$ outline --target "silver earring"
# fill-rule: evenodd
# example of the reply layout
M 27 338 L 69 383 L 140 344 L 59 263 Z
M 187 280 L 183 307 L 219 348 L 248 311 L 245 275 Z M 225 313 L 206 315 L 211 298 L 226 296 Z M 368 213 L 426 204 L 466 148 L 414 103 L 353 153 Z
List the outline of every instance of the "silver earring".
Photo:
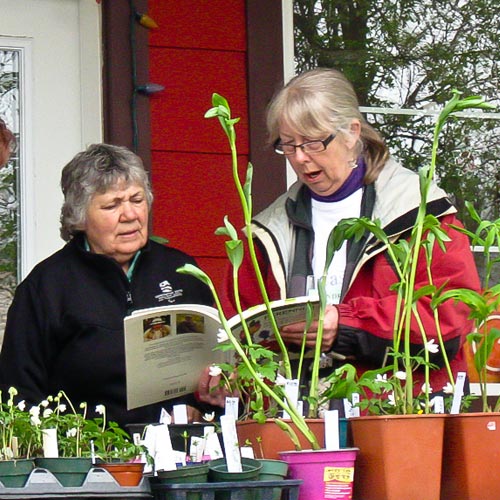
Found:
M 354 169 L 358 167 L 358 165 L 356 161 L 356 160 L 353 159 L 353 160 L 348 161 L 348 164 L 351 169 Z

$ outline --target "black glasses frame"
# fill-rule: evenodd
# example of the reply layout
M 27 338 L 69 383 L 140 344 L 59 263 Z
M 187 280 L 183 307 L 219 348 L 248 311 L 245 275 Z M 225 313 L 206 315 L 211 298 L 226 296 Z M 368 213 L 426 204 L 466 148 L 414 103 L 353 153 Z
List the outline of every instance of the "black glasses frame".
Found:
M 323 152 L 336 136 L 335 134 L 331 134 L 323 140 L 317 140 L 307 141 L 303 143 L 297 145 L 293 144 L 286 144 L 287 147 L 293 147 L 295 151 L 288 153 L 284 152 L 281 148 L 280 150 L 279 147 L 285 145 L 281 143 L 279 138 L 273 143 L 274 150 L 277 154 L 289 156 L 294 155 L 296 152 L 297 148 L 300 148 L 304 153 L 309 154 L 313 154 Z M 318 151 L 306 151 L 303 147 L 312 143 L 320 143 L 323 145 L 323 149 Z

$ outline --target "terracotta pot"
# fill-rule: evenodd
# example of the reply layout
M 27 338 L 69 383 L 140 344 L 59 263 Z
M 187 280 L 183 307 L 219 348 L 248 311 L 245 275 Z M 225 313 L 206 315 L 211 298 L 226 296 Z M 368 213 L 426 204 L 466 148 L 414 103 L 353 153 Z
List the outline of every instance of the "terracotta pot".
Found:
M 113 462 L 109 463 L 102 463 L 97 466 L 108 471 L 120 486 L 131 487 L 138 486 L 143 476 L 143 472 L 145 464 L 137 462 Z
M 236 422 L 239 445 L 243 446 L 247 440 L 252 446 L 255 458 L 280 459 L 279 452 L 282 451 L 293 449 L 293 444 L 287 433 L 279 428 L 272 418 L 261 424 L 252 420 Z M 320 446 L 324 446 L 324 420 L 320 419 L 305 419 L 315 436 Z M 340 424 L 340 446 L 345 448 L 347 440 L 347 423 L 346 419 L 341 419 Z M 296 428 L 292 423 L 291 425 L 296 432 L 303 449 L 310 449 L 311 445 Z
M 445 500 L 498 500 L 500 493 L 500 476 L 498 472 L 500 468 L 500 413 L 469 413 L 471 414 L 448 415 L 445 425 L 445 445 L 443 453 L 442 491 L 441 498 Z
M 356 464 L 354 483 L 354 498 L 361 500 L 440 500 L 440 495 L 444 425 L 447 415 L 393 415 L 389 416 L 369 416 L 349 419 L 354 446 L 360 449 Z

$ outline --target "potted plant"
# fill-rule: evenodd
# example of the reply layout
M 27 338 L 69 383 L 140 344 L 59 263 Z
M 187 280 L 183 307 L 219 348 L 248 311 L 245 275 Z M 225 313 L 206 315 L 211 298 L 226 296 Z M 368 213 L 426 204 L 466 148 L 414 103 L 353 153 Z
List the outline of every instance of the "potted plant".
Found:
M 366 373 L 357 378 L 347 367 L 332 375 L 332 381 L 339 377 L 354 383 L 366 397 L 359 403 L 362 409 L 378 416 L 355 418 L 350 421 L 354 444 L 362 449 L 358 460 L 355 490 L 363 492 L 363 499 L 408 497 L 409 492 L 418 491 L 419 497 L 440 498 L 441 468 L 445 420 L 433 414 L 432 388 L 430 382 L 431 372 L 437 368 L 431 361 L 431 355 L 440 352 L 449 381 L 445 386 L 434 389 L 453 394 L 455 384 L 441 332 L 439 306 L 457 291 L 445 290 L 446 283 L 438 287 L 433 280 L 431 268 L 434 246 L 439 245 L 443 250 L 448 237 L 441 227 L 439 220 L 427 213 L 427 198 L 435 174 L 439 135 L 446 121 L 453 113 L 469 108 L 492 108 L 479 97 L 460 98 L 457 91 L 445 106 L 436 121 L 430 166 L 419 171 L 421 200 L 415 224 L 408 239 L 401 239 L 394 243 L 387 236 L 377 221 L 358 219 L 342 222 L 335 230 L 347 237 L 359 238 L 366 229 L 384 244 L 400 280 L 394 285 L 398 293 L 397 298 L 391 361 L 387 368 Z M 430 341 L 419 315 L 418 305 L 422 299 L 429 301 L 433 311 L 437 342 Z M 412 352 L 410 336 L 412 322 L 418 325 L 423 347 L 419 353 Z M 420 288 L 415 287 L 416 270 L 421 258 L 425 264 L 428 282 Z M 405 446 L 404 461 L 398 453 L 400 442 L 411 443 Z M 417 370 L 423 373 L 423 379 L 417 385 L 415 377 Z M 419 477 L 419 486 L 410 486 L 414 477 Z M 384 469 L 372 467 L 378 463 L 384 463 Z M 416 417 L 407 427 L 403 421 Z M 472 290 L 464 290 L 464 295 L 477 293 Z M 412 440 L 410 431 L 415 431 L 417 437 Z M 387 436 L 387 448 L 381 441 Z M 424 456 L 424 452 L 434 452 L 432 456 Z M 386 450 L 388 454 L 381 458 L 381 453 Z M 395 462 L 388 462 L 391 457 L 395 458 Z M 397 437 L 400 430 L 402 438 Z M 372 438 L 378 436 L 377 442 Z
M 238 295 L 238 270 L 243 258 L 244 246 L 236 230 L 227 217 L 224 218 L 224 226 L 217 229 L 215 233 L 229 238 L 225 244 L 228 257 L 232 266 L 237 310 L 242 320 L 243 332 L 241 339 L 234 335 L 228 325 L 215 287 L 209 276 L 197 267 L 188 264 L 177 270 L 179 272 L 193 275 L 208 285 L 212 291 L 223 327 L 218 348 L 225 350 L 235 350 L 236 365 L 220 364 L 224 382 L 232 393 L 235 389 L 241 396 L 245 409 L 245 416 L 263 424 L 270 417 L 291 439 L 296 449 L 302 448 L 305 442 L 310 449 L 319 450 L 321 446 L 307 419 L 297 409 L 295 403 L 285 391 L 286 380 L 293 380 L 289 353 L 282 339 L 274 316 L 256 257 L 254 243 L 251 237 L 252 209 L 251 187 L 253 167 L 249 163 L 246 174 L 246 179 L 243 186 L 239 178 L 235 126 L 240 118 L 232 118 L 228 102 L 221 96 L 215 93 L 212 100 L 213 107 L 204 115 L 208 118 L 217 117 L 228 139 L 231 151 L 233 178 L 240 199 L 245 225 L 245 231 L 248 237 L 248 249 L 261 290 L 263 301 L 266 306 L 276 342 L 279 347 L 279 360 L 275 351 L 253 342 L 249 326 L 243 317 Z M 321 400 L 318 384 L 321 352 L 320 348 L 325 306 L 324 282 L 320 283 L 318 343 L 314 358 L 310 390 L 307 398 L 309 403 L 308 417 L 315 417 Z M 313 308 L 312 303 L 307 313 L 309 325 L 313 318 Z M 278 411 L 285 411 L 289 419 L 278 418 Z M 305 343 L 300 353 L 303 359 L 305 351 Z M 334 255 L 330 255 L 330 260 L 325 266 L 326 270 Z M 302 435 L 302 444 L 298 436 Z
M 244 186 L 239 179 L 236 145 L 235 125 L 239 119 L 232 119 L 228 102 L 221 95 L 213 94 L 213 106 L 204 116 L 218 118 L 230 144 L 232 159 L 233 177 L 242 207 L 250 255 L 255 273 L 272 328 L 272 333 L 279 349 L 279 358 L 274 350 L 254 342 L 251 333 L 251 326 L 245 321 L 239 298 L 238 273 L 243 257 L 243 243 L 234 227 L 225 216 L 224 226 L 217 229 L 216 234 L 227 236 L 226 249 L 233 271 L 236 307 L 242 321 L 243 332 L 239 337 L 231 331 L 213 282 L 208 275 L 194 266 L 188 265 L 178 268 L 178 272 L 191 274 L 207 284 L 212 291 L 222 325 L 219 347 L 223 350 L 235 349 L 235 365 L 221 364 L 223 379 L 231 392 L 235 390 L 242 395 L 249 415 L 262 426 L 269 417 L 291 440 L 295 449 L 309 448 L 313 452 L 321 450 L 322 446 L 310 420 L 298 409 L 295 398 L 287 391 L 287 386 L 299 381 L 305 354 L 306 331 L 314 318 L 315 309 L 312 299 L 306 311 L 306 325 L 299 363 L 299 374 L 293 379 L 290 357 L 279 330 L 257 260 L 255 248 L 251 233 L 252 215 L 252 198 L 251 194 L 252 164 L 248 165 Z M 321 342 L 326 305 L 325 283 L 327 271 L 333 257 L 333 251 L 328 254 L 323 278 L 319 284 L 318 338 L 313 360 L 311 380 L 307 398 L 308 406 L 308 417 L 317 417 L 321 399 L 319 380 Z M 336 470 L 348 470 L 352 477 L 356 450 L 344 449 L 329 452 L 321 456 L 320 473 L 326 463 Z M 299 464 L 295 462 L 289 473 L 294 477 Z M 340 464 L 333 455 L 347 455 Z M 279 410 L 283 411 L 287 418 L 278 416 Z M 316 480 L 316 476 L 309 475 L 309 479 Z M 302 490 L 309 490 L 306 484 Z M 352 488 L 352 481 L 347 485 Z
M 447 119 L 455 112 L 470 108 L 490 108 L 479 96 L 461 99 L 457 91 L 440 113 L 435 125 L 431 164 L 419 172 L 421 200 L 415 223 L 408 239 L 400 238 L 395 242 L 387 236 L 378 221 L 362 218 L 343 220 L 331 233 L 328 244 L 324 275 L 318 286 L 319 298 L 319 322 L 317 346 L 315 350 L 309 394 L 306 398 L 309 404 L 308 416 L 315 417 L 323 398 L 340 397 L 361 389 L 371 395 L 371 401 L 380 402 L 374 406 L 369 405 L 370 399 L 360 402 L 363 409 L 378 408 L 379 412 L 400 415 L 427 415 L 427 419 L 419 418 L 421 422 L 439 420 L 437 435 L 421 430 L 419 441 L 423 435 L 433 436 L 431 444 L 426 448 L 436 448 L 440 454 L 444 421 L 433 416 L 430 380 L 430 373 L 436 368 L 430 355 L 440 350 L 452 391 L 455 383 L 446 354 L 441 333 L 438 303 L 433 311 L 438 343 L 428 340 L 420 318 L 417 304 L 424 298 L 429 301 L 443 292 L 433 283 L 431 269 L 434 244 L 443 248 L 447 238 L 437 218 L 427 213 L 427 198 L 433 184 L 440 133 Z M 384 246 L 391 259 L 399 280 L 394 286 L 397 292 L 392 353 L 389 353 L 390 362 L 387 366 L 362 375 L 349 376 L 355 368 L 346 364 L 342 383 L 336 383 L 343 374 L 333 373 L 326 391 L 319 391 L 319 374 L 321 337 L 325 309 L 324 280 L 333 255 L 346 239 L 358 240 L 369 232 L 373 239 Z M 277 327 L 272 330 L 280 349 L 281 358 L 278 362 L 274 353 L 253 342 L 248 327 L 244 329 L 243 339 L 233 335 L 227 325 L 215 287 L 207 275 L 193 266 L 185 266 L 178 271 L 195 275 L 210 287 L 214 295 L 224 329 L 221 335 L 226 341 L 219 348 L 236 350 L 236 366 L 221 366 L 227 375 L 223 381 L 233 389 L 235 383 L 240 391 L 248 396 L 245 401 L 247 411 L 256 420 L 262 422 L 269 416 L 276 416 L 278 409 L 286 411 L 291 420 L 275 418 L 276 424 L 288 433 L 297 449 L 301 447 L 297 434 L 302 434 L 312 449 L 320 449 L 319 442 L 305 419 L 296 409 L 295 405 L 283 388 L 281 381 L 291 379 L 290 361 Z M 238 120 L 231 117 L 229 107 L 223 97 L 214 94 L 212 107 L 205 116 L 218 118 L 229 140 L 233 162 L 233 176 L 242 205 L 249 250 L 265 304 L 269 302 L 257 261 L 250 228 L 252 203 L 251 192 L 252 166 L 248 166 L 245 184 L 241 184 L 238 175 L 234 125 Z M 226 217 L 223 225 L 215 233 L 227 236 L 226 250 L 233 269 L 236 308 L 242 316 L 238 298 L 238 270 L 243 258 L 243 243 L 238 237 L 238 233 Z M 424 348 L 417 354 L 410 347 L 411 324 L 417 322 Z M 420 289 L 416 288 L 416 269 L 422 258 L 428 273 L 428 284 Z M 439 494 L 441 457 L 439 453 L 434 468 L 417 456 L 418 461 L 425 464 L 426 471 L 433 470 L 438 483 L 437 498 Z M 415 372 L 423 373 L 423 382 L 416 391 Z M 305 320 L 309 325 L 312 320 L 312 311 Z M 413 469 L 408 475 L 418 476 Z M 428 498 L 437 497 L 435 491 Z M 267 310 L 272 320 L 272 310 Z
M 491 500 L 496 498 L 500 487 L 500 481 L 490 470 L 500 466 L 496 435 L 500 430 L 500 397 L 492 404 L 488 398 L 488 363 L 500 337 L 500 331 L 493 320 L 498 314 L 500 303 L 500 284 L 491 285 L 492 272 L 499 259 L 492 256 L 492 246 L 498 247 L 500 242 L 500 219 L 493 221 L 482 220 L 471 203 L 466 203 L 468 211 L 477 226 L 474 232 L 462 229 L 470 238 L 472 245 L 482 248 L 485 262 L 485 274 L 480 292 L 464 289 L 450 290 L 434 298 L 434 305 L 450 300 L 459 301 L 469 306 L 471 317 L 474 321 L 474 329 L 467 337 L 467 351 L 472 363 L 470 370 L 477 378 L 480 390 L 481 412 L 453 415 L 445 423 L 445 442 L 451 444 L 444 449 L 442 493 L 443 497 L 452 500 L 461 499 L 465 491 L 472 498 Z
M 82 430 L 83 437 L 90 445 L 93 463 L 109 472 L 121 486 L 137 486 L 142 480 L 145 463 L 153 463 L 146 447 L 139 442 L 134 442 L 130 435 L 115 422 L 106 420 L 106 409 L 104 405 L 98 405 L 94 411 L 102 416 L 93 419 L 87 420 Z
M 39 428 L 42 436 L 40 455 L 35 460 L 36 466 L 49 470 L 59 481 L 64 486 L 81 486 L 85 480 L 88 472 L 91 468 L 90 443 L 84 439 L 83 432 L 87 419 L 87 404 L 83 402 L 79 405 L 80 414 L 64 391 L 59 391 L 56 396 L 50 395 L 37 406 L 30 409 L 32 420 Z
M 29 412 L 27 411 L 25 402 L 21 401 L 16 404 L 14 400 L 18 392 L 13 386 L 8 389 L 8 397 L 4 400 L 4 396 L 0 390 L 0 483 L 6 487 L 24 487 L 34 466 L 33 454 L 36 449 L 38 440 L 37 429 L 32 424 Z

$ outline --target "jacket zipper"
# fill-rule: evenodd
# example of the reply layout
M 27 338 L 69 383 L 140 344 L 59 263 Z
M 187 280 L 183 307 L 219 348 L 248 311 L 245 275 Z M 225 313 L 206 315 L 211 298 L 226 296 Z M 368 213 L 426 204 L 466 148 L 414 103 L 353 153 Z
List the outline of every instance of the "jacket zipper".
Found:
M 127 311 L 127 315 L 128 315 L 132 312 L 133 308 L 133 303 L 132 294 L 130 290 L 127 290 L 126 295 Z

